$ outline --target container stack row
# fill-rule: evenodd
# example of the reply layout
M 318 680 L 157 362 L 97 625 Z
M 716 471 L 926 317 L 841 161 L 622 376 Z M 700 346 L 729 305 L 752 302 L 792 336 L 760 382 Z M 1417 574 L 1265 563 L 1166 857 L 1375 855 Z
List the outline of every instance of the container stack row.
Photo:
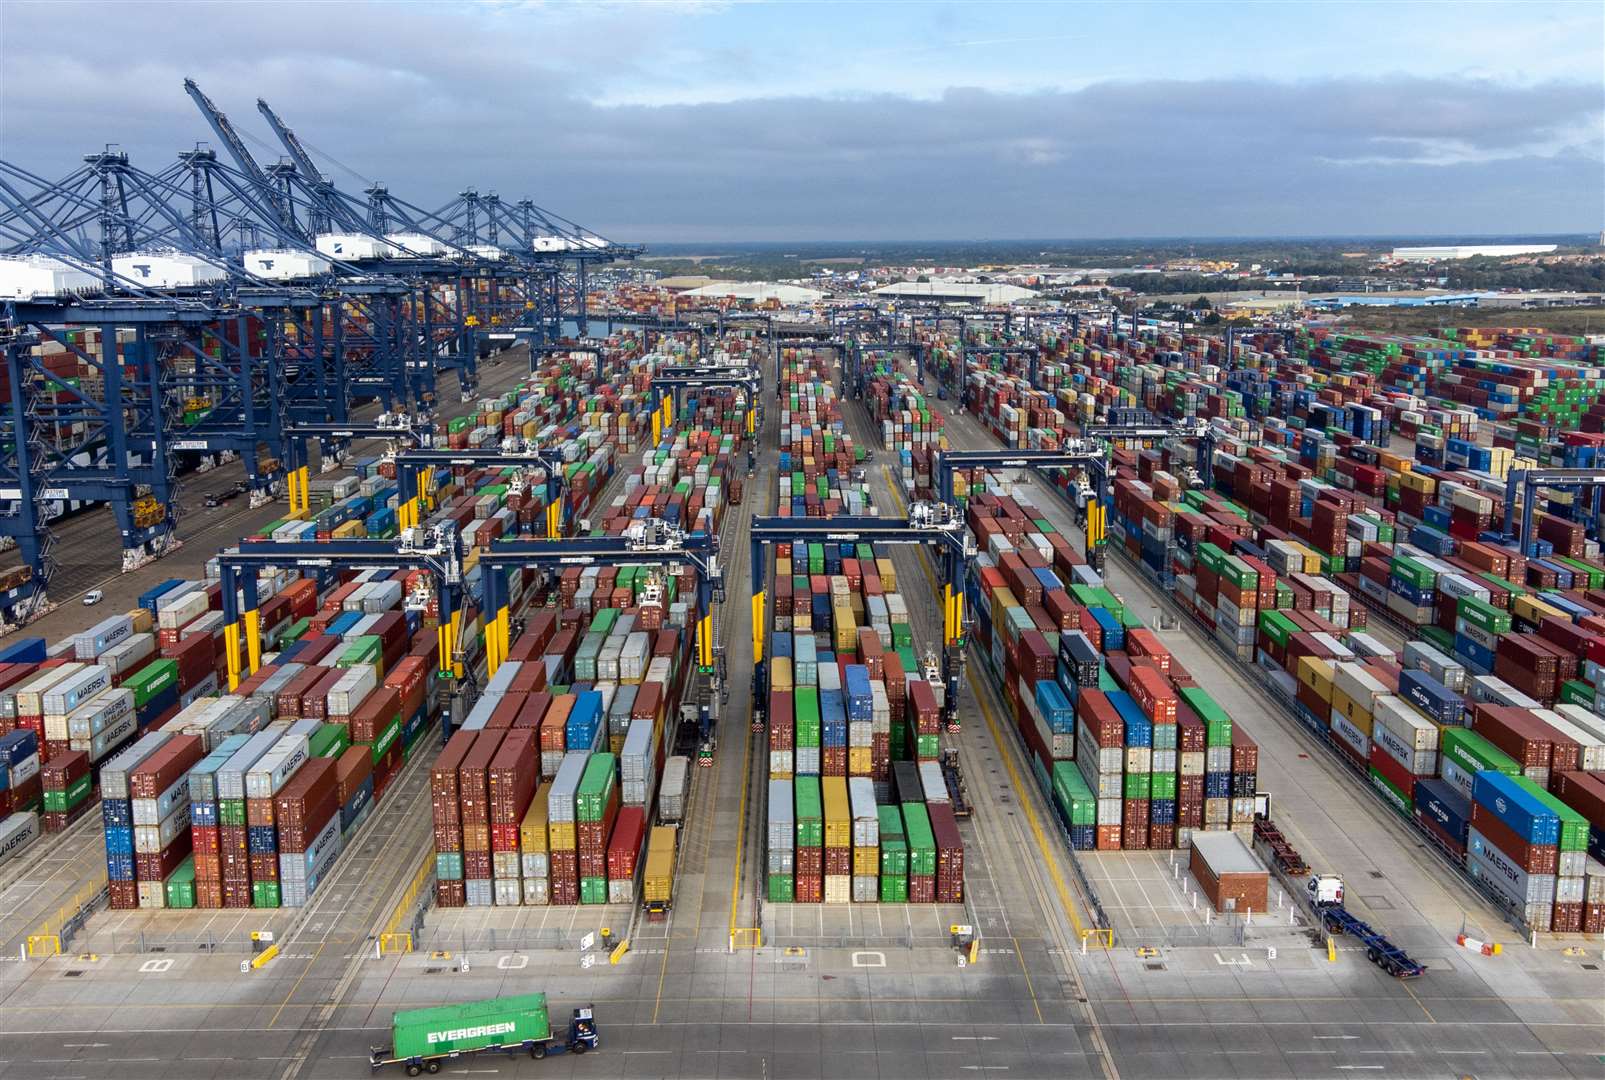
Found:
M 962 895 L 962 845 L 939 764 L 942 687 L 916 652 L 909 612 L 892 560 L 867 543 L 796 543 L 775 548 L 774 602 L 769 643 L 767 897 L 774 903 L 960 902 Z M 832 496 L 857 453 L 841 432 L 841 419 L 823 362 L 789 362 L 782 372 L 782 451 L 825 486 L 824 498 L 792 499 L 793 516 L 856 512 L 852 496 Z M 939 891 L 927 800 L 942 807 L 945 874 Z M 933 778 L 929 794 L 896 780 L 904 766 Z M 919 842 L 919 869 L 909 869 L 909 854 L 914 840 Z M 889 808 L 894 828 L 883 835 L 880 824 Z M 920 818 L 916 826 L 903 825 L 908 812 Z

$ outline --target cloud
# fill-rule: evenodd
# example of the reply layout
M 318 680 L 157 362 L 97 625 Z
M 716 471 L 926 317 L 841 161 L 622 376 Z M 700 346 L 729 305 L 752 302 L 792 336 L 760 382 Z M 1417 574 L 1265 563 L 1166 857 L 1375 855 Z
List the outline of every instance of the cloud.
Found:
M 158 171 L 198 140 L 217 142 L 181 89 L 191 74 L 241 129 L 272 145 L 253 103 L 264 96 L 308 144 L 419 205 L 441 205 L 467 185 L 537 202 L 618 239 L 764 239 L 1578 231 L 1598 228 L 1605 213 L 1604 108 L 1598 83 L 1513 83 L 1466 77 L 1311 78 L 1288 83 L 1250 79 L 1101 81 L 1082 88 L 1018 94 L 955 86 L 930 99 L 878 93 L 750 98 L 709 104 L 599 105 L 621 73 L 673 82 L 676 68 L 708 54 L 735 72 L 764 66 L 762 42 L 691 49 L 675 28 L 700 25 L 706 5 L 605 5 L 534 20 L 526 5 L 185 5 L 184 18 L 155 20 L 143 6 L 75 7 L 0 4 L 0 33 L 38 46 L 9 52 L 0 74 L 0 156 L 44 175 L 62 175 L 105 142 L 119 142 L 145 170 Z M 88 18 L 132 60 L 108 66 L 80 50 L 50 45 Z M 951 34 L 953 48 L 994 39 Z M 335 182 L 355 189 L 346 172 L 329 167 Z M 260 160 L 279 156 L 252 143 Z

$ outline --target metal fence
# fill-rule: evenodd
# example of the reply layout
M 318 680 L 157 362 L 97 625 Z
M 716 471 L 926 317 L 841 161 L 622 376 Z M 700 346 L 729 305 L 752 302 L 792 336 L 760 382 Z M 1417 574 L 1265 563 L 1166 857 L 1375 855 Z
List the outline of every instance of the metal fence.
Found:
M 151 954 L 250 954 L 257 948 L 246 931 L 225 935 L 206 933 L 196 936 L 182 936 L 149 931 L 134 931 L 120 932 L 102 931 L 76 935 L 62 941 L 62 953 L 110 955 Z
M 580 951 L 582 938 L 573 931 L 554 928 L 531 928 L 509 929 L 485 928 L 474 930 L 433 927 L 419 923 L 413 941 L 414 951 L 461 953 L 511 951 Z

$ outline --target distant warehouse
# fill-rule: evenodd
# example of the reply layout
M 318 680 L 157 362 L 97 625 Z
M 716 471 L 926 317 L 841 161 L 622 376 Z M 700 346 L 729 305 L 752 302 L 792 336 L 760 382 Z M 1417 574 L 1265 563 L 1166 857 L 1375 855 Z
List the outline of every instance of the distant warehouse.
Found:
M 926 299 L 941 302 L 964 302 L 989 305 L 1014 303 L 1036 298 L 1037 294 L 1032 290 L 1008 284 L 959 283 L 936 281 L 932 282 L 899 282 L 876 289 L 873 295 L 898 299 Z
M 1522 245 L 1461 245 L 1393 248 L 1392 259 L 1403 261 L 1433 261 L 1463 259 L 1475 257 L 1504 257 L 1531 254 L 1544 254 L 1556 251 L 1558 244 L 1526 244 Z

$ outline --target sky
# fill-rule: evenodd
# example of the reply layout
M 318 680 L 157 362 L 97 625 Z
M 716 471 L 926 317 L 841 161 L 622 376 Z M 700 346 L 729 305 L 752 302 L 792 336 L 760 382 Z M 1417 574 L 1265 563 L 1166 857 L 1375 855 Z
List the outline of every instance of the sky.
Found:
M 513 2 L 140 3 L 0 0 L 0 158 L 44 176 L 65 176 L 86 154 L 114 142 L 151 173 L 212 134 L 181 87 L 192 76 L 244 134 L 259 161 L 276 161 L 281 152 L 254 104 L 265 97 L 342 187 L 356 192 L 374 179 L 419 206 L 441 206 L 465 187 L 535 202 L 617 241 L 661 242 L 1574 233 L 1605 228 L 1605 3 L 1304 2 L 936 3 Z

